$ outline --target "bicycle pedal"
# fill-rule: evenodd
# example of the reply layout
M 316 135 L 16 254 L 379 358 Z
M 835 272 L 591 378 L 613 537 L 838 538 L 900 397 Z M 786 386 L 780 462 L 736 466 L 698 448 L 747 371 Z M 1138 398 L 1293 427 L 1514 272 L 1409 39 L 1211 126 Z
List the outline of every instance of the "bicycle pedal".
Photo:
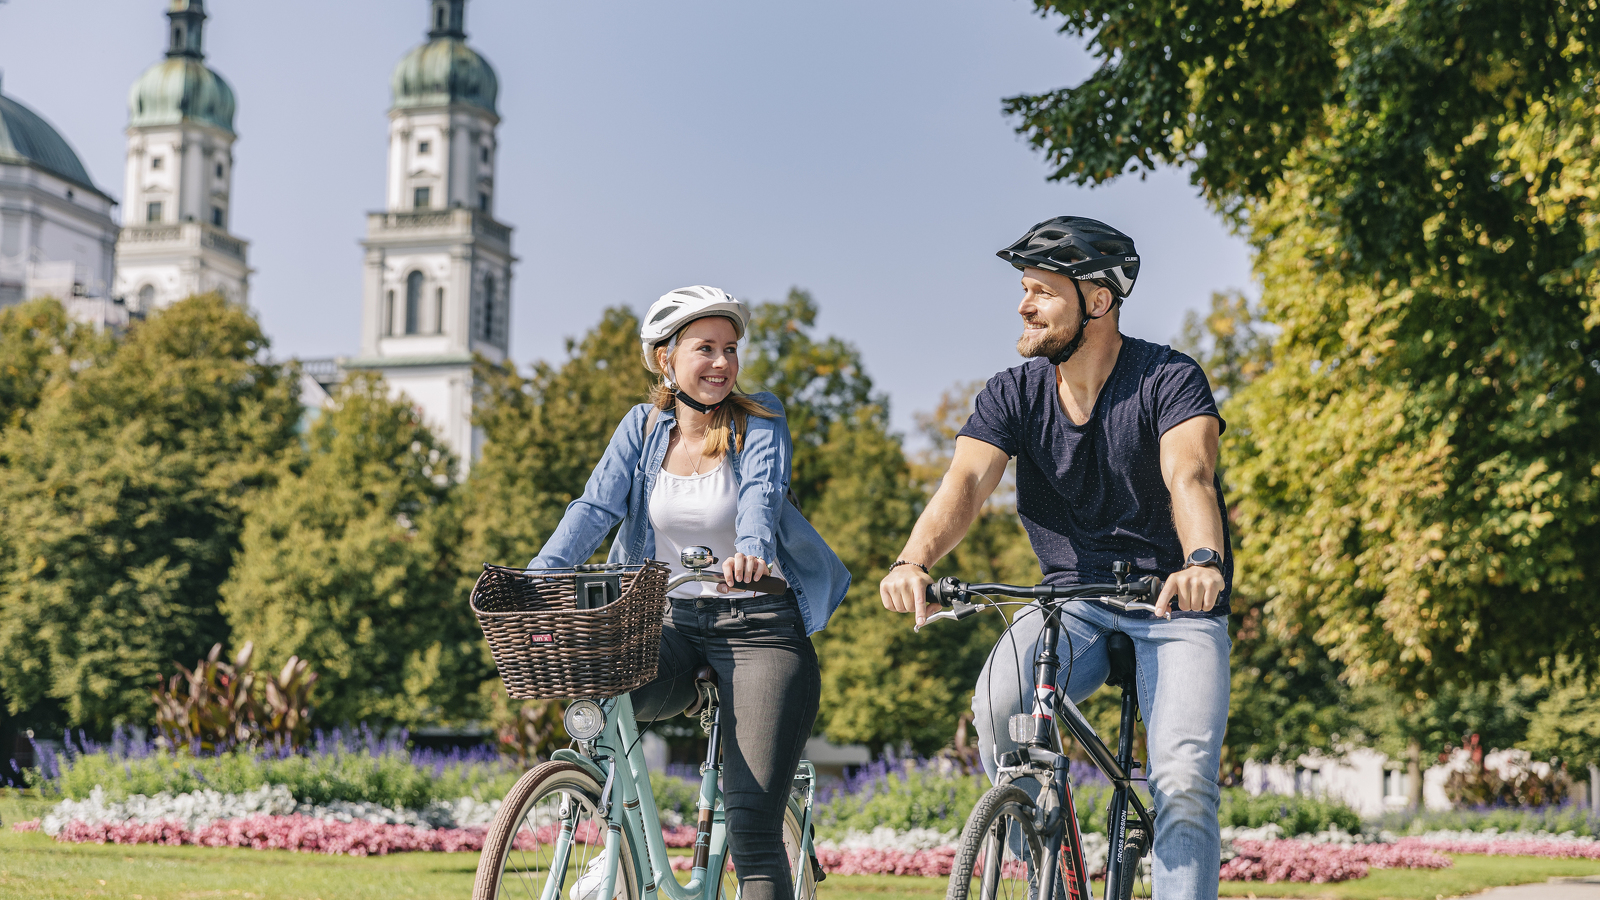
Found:
M 819 884 L 826 880 L 827 875 L 820 863 L 818 857 L 813 853 L 809 854 L 809 862 L 812 872 L 814 883 Z

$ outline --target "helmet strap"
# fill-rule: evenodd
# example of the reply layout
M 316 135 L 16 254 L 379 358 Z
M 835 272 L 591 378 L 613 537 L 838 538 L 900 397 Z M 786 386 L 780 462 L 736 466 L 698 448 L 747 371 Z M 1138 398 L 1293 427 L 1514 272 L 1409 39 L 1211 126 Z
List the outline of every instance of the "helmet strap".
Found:
M 721 402 L 711 405 L 703 404 L 696 400 L 680 389 L 676 389 L 674 393 L 677 401 L 702 414 L 709 414 L 714 412 L 721 407 Z
M 1097 316 L 1092 317 L 1088 315 L 1086 301 L 1079 280 L 1074 277 L 1073 282 L 1080 306 L 1080 325 L 1076 334 L 1059 352 L 1048 358 L 1051 363 L 1058 366 L 1068 361 L 1082 345 L 1085 337 L 1085 332 L 1088 322 L 1101 317 Z

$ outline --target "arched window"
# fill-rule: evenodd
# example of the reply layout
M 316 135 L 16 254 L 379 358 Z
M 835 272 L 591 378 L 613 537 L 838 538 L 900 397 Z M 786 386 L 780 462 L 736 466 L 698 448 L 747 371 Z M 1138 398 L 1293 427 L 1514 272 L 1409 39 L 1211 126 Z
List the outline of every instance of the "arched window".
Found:
M 420 271 L 413 271 L 408 276 L 406 286 L 405 325 L 405 334 L 417 334 L 420 329 L 422 290 L 424 277 Z
M 445 290 L 442 286 L 436 289 L 435 310 L 434 333 L 439 334 L 443 333 L 444 312 L 445 298 Z
M 484 340 L 492 341 L 494 337 L 494 322 L 496 303 L 496 283 L 493 275 L 489 274 L 484 277 L 484 300 L 482 322 L 482 336 Z
M 154 302 L 155 294 L 155 290 L 153 286 L 148 284 L 141 287 L 138 292 L 139 310 L 145 312 L 151 311 Z
M 396 313 L 395 306 L 395 291 L 389 290 L 386 296 L 386 301 L 383 310 L 384 323 L 383 324 L 383 333 L 387 335 L 393 335 L 395 332 Z

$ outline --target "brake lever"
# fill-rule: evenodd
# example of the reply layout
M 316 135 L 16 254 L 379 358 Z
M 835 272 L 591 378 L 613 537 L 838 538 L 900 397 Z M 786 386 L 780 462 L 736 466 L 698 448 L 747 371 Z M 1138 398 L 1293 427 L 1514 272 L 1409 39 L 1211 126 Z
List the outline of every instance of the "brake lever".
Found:
M 936 620 L 945 619 L 957 620 L 969 617 L 987 608 L 990 604 L 982 603 L 975 604 L 957 599 L 952 601 L 950 609 L 940 611 L 926 617 L 922 625 L 914 625 L 914 632 L 919 632 L 922 628 Z

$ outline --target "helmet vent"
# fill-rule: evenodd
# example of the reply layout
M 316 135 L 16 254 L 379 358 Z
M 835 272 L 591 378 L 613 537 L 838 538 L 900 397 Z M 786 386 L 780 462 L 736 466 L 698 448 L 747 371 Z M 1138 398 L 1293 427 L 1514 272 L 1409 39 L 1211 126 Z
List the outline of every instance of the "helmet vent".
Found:
M 655 316 L 651 318 L 650 323 L 653 324 L 666 318 L 679 310 L 682 307 L 674 305 L 666 307 L 659 311 Z

